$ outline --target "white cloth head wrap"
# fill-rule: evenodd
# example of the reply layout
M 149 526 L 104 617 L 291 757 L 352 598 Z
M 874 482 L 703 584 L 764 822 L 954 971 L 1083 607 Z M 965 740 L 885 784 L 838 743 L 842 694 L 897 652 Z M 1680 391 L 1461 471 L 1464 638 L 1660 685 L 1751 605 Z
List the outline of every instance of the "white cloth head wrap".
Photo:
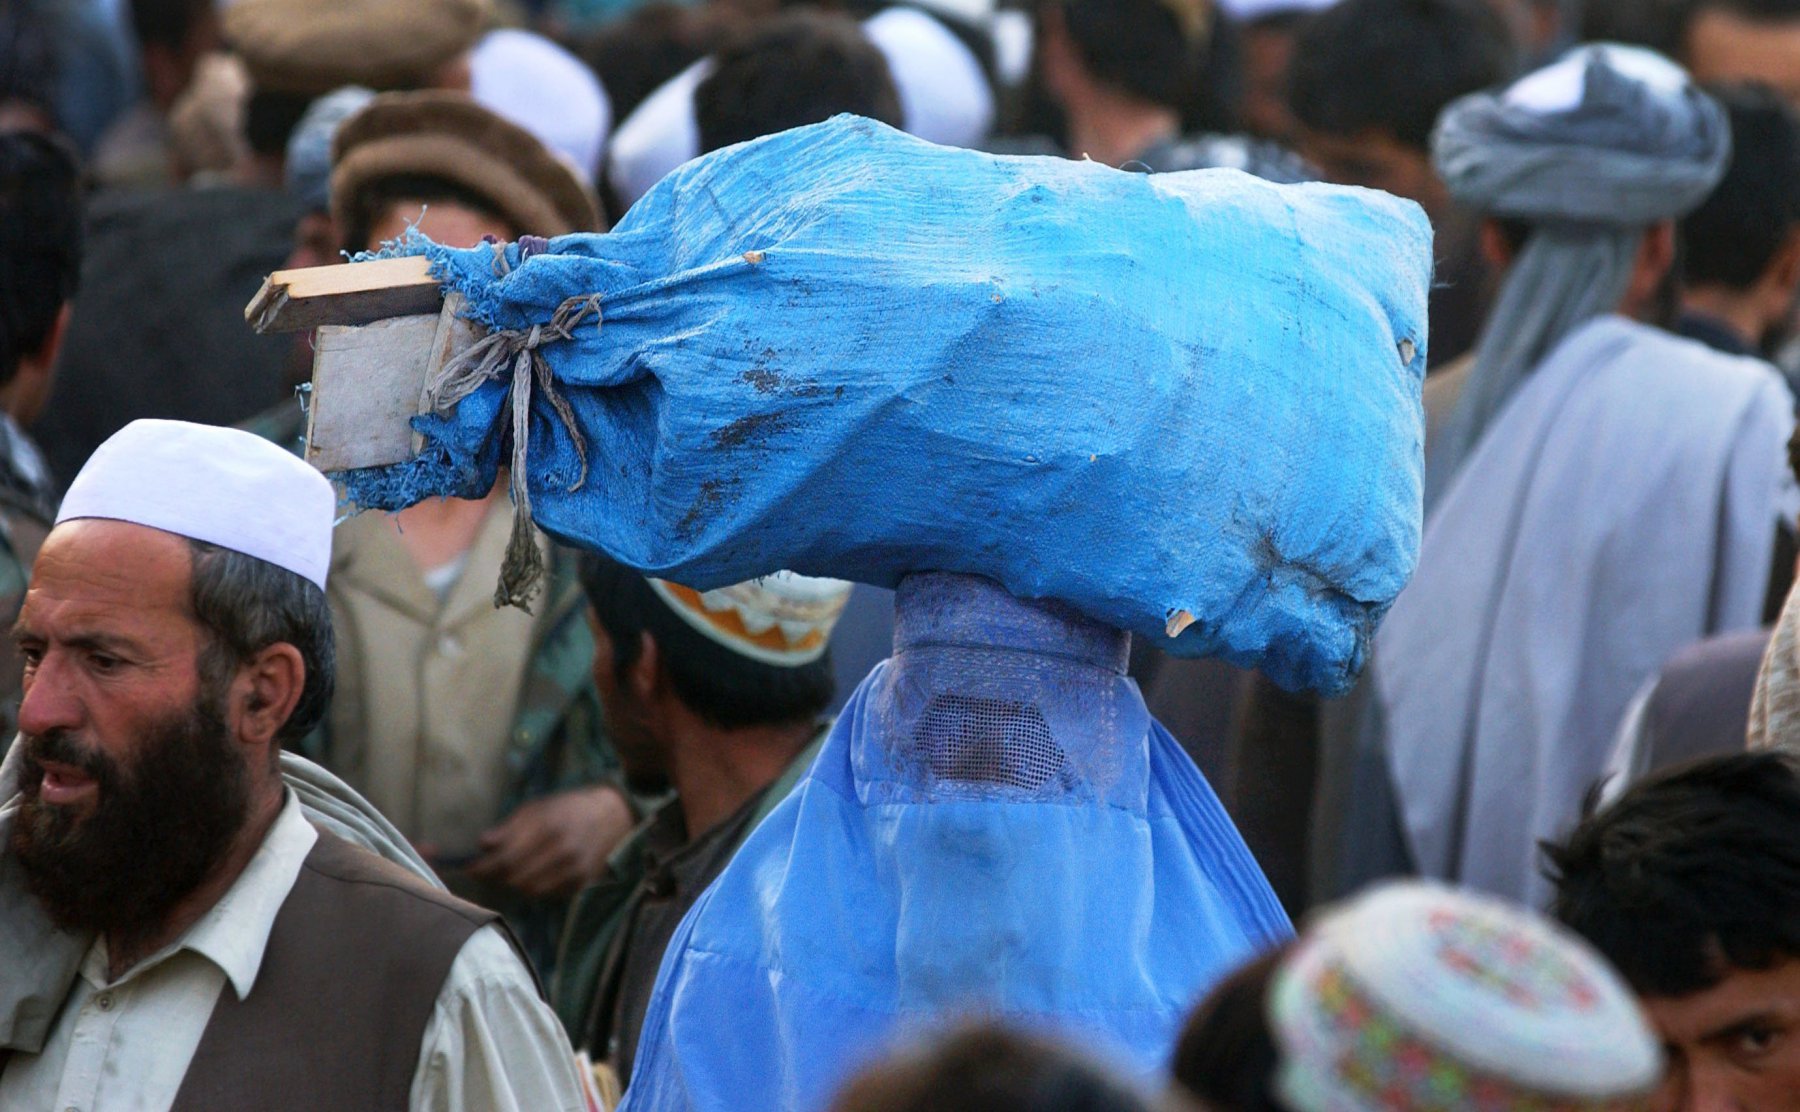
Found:
M 1426 476 L 1427 510 L 1432 508 L 1488 425 L 1527 374 L 1578 324 L 1616 309 L 1626 290 L 1645 227 L 1684 215 L 1703 201 L 1723 174 L 1730 154 L 1729 122 L 1722 109 L 1671 62 L 1642 48 L 1605 44 L 1582 47 L 1500 91 L 1471 94 L 1450 104 L 1440 117 L 1433 139 L 1434 162 L 1452 196 L 1484 215 L 1527 221 L 1534 229 L 1512 264 L 1478 342 L 1473 371 L 1444 429 L 1432 446 Z
M 953 32 L 923 11 L 892 7 L 863 22 L 864 33 L 886 58 L 901 105 L 904 131 L 943 146 L 973 147 L 984 139 L 995 118 L 995 97 L 978 60 Z M 694 110 L 694 93 L 714 69 L 711 57 L 698 61 L 651 93 L 618 127 L 608 158 L 609 180 L 621 203 L 629 207 L 667 174 L 699 154 L 699 132 Z
M 330 560 L 337 499 L 329 480 L 304 461 L 259 436 L 241 430 L 176 421 L 144 419 L 132 422 L 98 447 L 71 484 L 55 523 L 88 518 L 109 519 L 142 525 L 246 554 L 300 575 L 324 589 Z
M 568 51 L 542 35 L 518 29 L 504 28 L 487 33 L 471 54 L 471 94 L 478 103 L 529 132 L 578 171 L 584 183 L 592 186 L 611 127 L 611 100 L 591 69 Z

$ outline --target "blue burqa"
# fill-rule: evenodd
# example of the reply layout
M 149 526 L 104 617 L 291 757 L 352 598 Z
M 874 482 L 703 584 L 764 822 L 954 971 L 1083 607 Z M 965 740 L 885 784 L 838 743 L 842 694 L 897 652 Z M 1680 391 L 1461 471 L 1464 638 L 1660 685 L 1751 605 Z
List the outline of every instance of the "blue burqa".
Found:
M 1183 1016 L 1221 974 L 1291 931 L 1281 908 L 1209 786 L 1175 741 L 1151 717 L 1125 669 L 1129 638 L 1056 603 L 1021 601 L 977 577 L 931 574 L 908 577 L 897 592 L 895 654 L 860 685 L 808 774 L 760 826 L 683 922 L 666 953 L 644 1027 L 626 1109 L 821 1109 L 848 1074 L 893 1043 L 961 1015 L 984 1015 L 1063 1035 L 1147 1076 L 1165 1065 Z

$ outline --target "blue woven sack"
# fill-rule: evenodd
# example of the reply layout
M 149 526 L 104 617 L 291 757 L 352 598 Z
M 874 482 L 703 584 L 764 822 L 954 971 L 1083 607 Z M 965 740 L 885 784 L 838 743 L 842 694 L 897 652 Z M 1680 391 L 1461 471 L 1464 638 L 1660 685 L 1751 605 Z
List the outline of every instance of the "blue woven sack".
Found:
M 409 463 L 347 476 L 350 499 L 367 508 L 398 508 L 435 494 L 483 494 L 521 439 L 532 518 L 549 535 L 702 590 L 784 568 L 890 586 L 910 570 L 944 570 L 988 575 L 1019 597 L 1061 598 L 1095 619 L 1151 638 L 1177 655 L 1219 655 L 1290 685 L 1343 690 L 1359 669 L 1374 627 L 1410 574 L 1418 546 L 1429 226 L 1416 205 L 1376 192 L 1323 185 L 1275 186 L 1229 170 L 1146 176 L 1063 159 L 996 156 L 934 146 L 861 118 L 841 117 L 718 152 L 671 173 L 608 234 L 561 237 L 536 255 L 518 245 L 457 250 L 414 241 L 477 320 L 542 359 L 529 391 L 510 392 L 515 360 L 502 359 L 456 403 L 415 421 L 426 447 Z

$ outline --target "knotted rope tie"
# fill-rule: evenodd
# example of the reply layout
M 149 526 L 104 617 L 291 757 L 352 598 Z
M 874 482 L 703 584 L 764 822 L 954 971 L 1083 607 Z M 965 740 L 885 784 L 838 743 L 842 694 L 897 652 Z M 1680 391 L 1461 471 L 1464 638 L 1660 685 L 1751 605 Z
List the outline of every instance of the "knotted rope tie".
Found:
M 530 613 L 530 602 L 543 578 L 544 563 L 533 532 L 526 467 L 533 387 L 551 405 L 574 445 L 581 466 L 577 480 L 568 489 L 575 492 L 584 485 L 588 470 L 585 438 L 576 424 L 574 412 L 557 386 L 540 348 L 547 343 L 571 339 L 582 324 L 593 317 L 597 333 L 603 322 L 599 293 L 570 297 L 559 306 L 548 324 L 535 324 L 527 329 L 493 331 L 451 360 L 426 387 L 426 404 L 437 416 L 448 416 L 457 404 L 487 382 L 511 376 L 512 451 L 510 489 L 515 508 L 512 530 L 495 593 L 495 607 L 513 605 Z

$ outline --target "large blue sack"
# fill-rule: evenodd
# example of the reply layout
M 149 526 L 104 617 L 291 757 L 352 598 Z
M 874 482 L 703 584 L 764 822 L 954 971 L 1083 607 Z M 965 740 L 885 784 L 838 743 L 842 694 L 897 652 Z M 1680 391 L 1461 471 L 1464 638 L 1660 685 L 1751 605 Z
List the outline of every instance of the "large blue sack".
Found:
M 609 234 L 562 237 L 534 256 L 517 245 L 456 250 L 414 241 L 481 324 L 525 337 L 564 310 L 573 335 L 538 347 L 568 414 L 539 385 L 529 400 L 527 477 L 533 519 L 550 535 L 701 590 L 785 568 L 891 586 L 910 570 L 985 574 L 1023 598 L 1054 598 L 1180 655 L 1219 655 L 1290 685 L 1342 691 L 1358 671 L 1375 625 L 1411 573 L 1418 545 L 1430 226 L 1416 205 L 1376 192 L 1317 184 L 1277 186 L 1228 170 L 1145 176 L 1063 159 L 1008 157 L 937 147 L 864 119 L 841 117 L 718 152 L 670 174 Z M 369 508 L 399 508 L 435 494 L 484 494 L 512 445 L 511 362 L 496 377 L 417 425 L 426 447 L 412 462 L 347 478 L 351 501 Z

